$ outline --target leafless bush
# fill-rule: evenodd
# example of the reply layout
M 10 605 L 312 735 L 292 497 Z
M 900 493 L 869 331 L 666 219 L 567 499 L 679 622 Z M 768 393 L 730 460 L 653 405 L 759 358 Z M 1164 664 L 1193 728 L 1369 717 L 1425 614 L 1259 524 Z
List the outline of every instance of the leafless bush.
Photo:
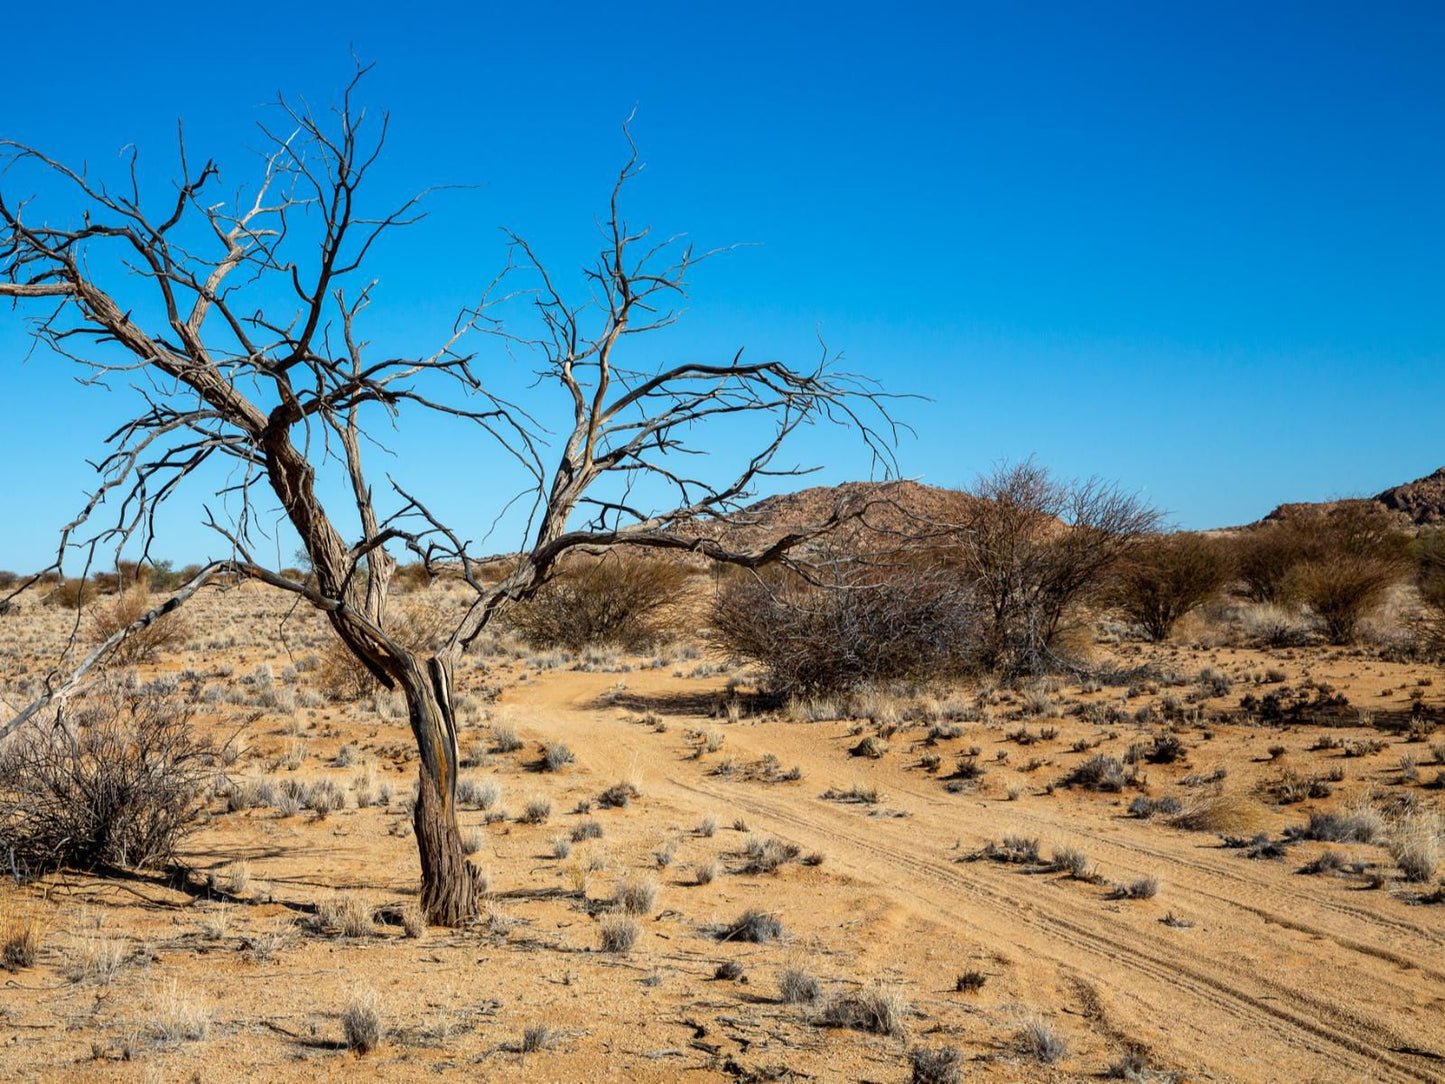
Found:
M 1113 603 L 1153 641 L 1167 639 L 1178 620 L 1210 599 L 1223 587 L 1231 572 L 1228 549 L 1217 540 L 1195 534 L 1175 534 L 1149 538 L 1141 541 L 1120 565 L 1109 591 Z
M 970 515 L 951 529 L 956 543 L 955 560 L 976 596 L 983 619 L 983 660 L 989 666 L 1007 671 L 1035 672 L 1052 668 L 1068 635 L 1077 628 L 1081 608 L 1099 595 L 1111 570 L 1148 534 L 1156 530 L 1160 516 L 1137 498 L 1096 480 L 1069 482 L 1053 479 L 1044 468 L 1031 461 L 1000 467 L 976 483 Z
M 170 860 L 178 843 L 195 827 L 220 761 L 212 742 L 195 734 L 191 721 L 198 702 L 197 689 L 166 679 L 139 686 L 109 679 L 84 700 L 45 721 L 33 723 L 10 737 L 0 753 L 0 834 L 17 869 L 26 872 L 62 867 L 84 869 L 156 866 Z
M 1322 509 L 1292 510 L 1277 522 L 1258 527 L 1237 539 L 1234 545 L 1237 566 L 1250 596 L 1258 601 L 1277 603 L 1296 601 L 1308 608 L 1323 624 L 1331 643 L 1342 644 L 1353 642 L 1361 619 L 1381 602 L 1391 586 L 1405 576 L 1408 544 L 1386 511 L 1363 502 L 1346 501 Z
M 317 680 L 323 692 L 330 698 L 347 701 L 361 700 L 381 690 L 381 684 L 376 677 L 339 639 L 329 638 L 317 670 Z M 388 622 L 387 635 L 410 651 L 419 652 L 434 649 L 450 630 L 450 616 L 438 603 L 422 598 L 396 608 Z
M 131 634 L 112 650 L 109 661 L 120 666 L 138 665 L 153 662 L 158 656 L 177 650 L 187 642 L 192 634 L 191 626 L 181 611 L 173 611 L 157 619 L 138 631 Z M 138 588 L 116 596 L 111 602 L 93 608 L 90 615 L 96 641 L 103 641 L 142 618 L 151 607 L 144 592 Z
M 968 594 L 955 575 L 942 568 L 899 562 L 887 566 L 838 562 L 825 586 L 813 585 L 788 574 L 735 580 L 721 587 L 712 610 L 709 633 L 711 644 L 734 658 L 755 663 L 764 669 L 769 691 L 781 697 L 849 691 L 897 680 L 961 673 L 974 665 L 976 656 L 974 623 Z
M 1292 573 L 1312 554 L 1313 542 L 1296 519 L 1263 524 L 1238 535 L 1231 540 L 1234 564 L 1247 597 L 1256 602 L 1278 605 L 1292 600 Z
M 562 569 L 527 602 L 510 613 L 510 623 L 531 646 L 542 649 L 558 647 L 577 652 L 592 646 L 611 646 L 633 651 L 649 648 L 663 636 L 669 616 L 686 594 L 687 573 L 683 566 L 671 561 L 610 554 L 602 560 L 583 559 Z
M 1334 553 L 1303 565 L 1295 574 L 1295 589 L 1302 603 L 1323 622 L 1329 641 L 1334 644 L 1353 644 L 1361 620 L 1381 602 L 1392 585 L 1401 578 L 1402 570 L 1397 560 L 1372 554 Z

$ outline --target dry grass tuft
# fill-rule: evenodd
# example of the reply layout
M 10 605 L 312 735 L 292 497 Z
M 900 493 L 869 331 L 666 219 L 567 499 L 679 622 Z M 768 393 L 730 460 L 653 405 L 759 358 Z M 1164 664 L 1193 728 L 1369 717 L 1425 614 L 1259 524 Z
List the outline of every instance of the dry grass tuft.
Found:
M 323 931 L 336 932 L 345 937 L 362 937 L 371 935 L 373 931 L 373 910 L 360 899 L 348 893 L 340 893 L 323 901 L 317 906 L 316 923 Z
M 1168 823 L 1175 827 L 1192 831 L 1223 832 L 1237 833 L 1254 829 L 1264 822 L 1265 811 L 1259 802 L 1245 795 L 1226 791 L 1219 791 L 1214 793 L 1194 796 L 1187 800 L 1180 812 L 1168 818 Z
M 38 907 L 31 901 L 20 902 L 12 895 L 0 896 L 0 966 L 11 972 L 33 966 L 37 960 L 44 940 L 48 932 L 47 922 Z
M 344 1039 L 349 1049 L 359 1054 L 365 1054 L 374 1051 L 380 1046 L 384 1036 L 383 1016 L 379 995 L 369 987 L 356 990 L 340 1016 Z
M 650 916 L 656 908 L 658 888 L 656 880 L 650 877 L 632 875 L 622 878 L 618 883 L 615 898 L 615 905 L 625 914 L 637 916 Z
M 172 1044 L 190 1041 L 199 1041 L 209 1037 L 211 1018 L 210 1010 L 179 990 L 177 982 L 173 979 L 165 994 L 159 1000 L 156 1016 L 153 1025 L 158 1038 L 163 1042 Z
M 601 950 L 608 953 L 623 954 L 629 953 L 635 945 L 640 935 L 640 926 L 636 921 L 630 918 L 614 915 L 603 919 L 599 928 L 599 939 Z
M 816 1002 L 821 995 L 821 984 L 815 976 L 804 970 L 790 967 L 780 972 L 779 979 L 779 997 L 785 1003 L 792 1004 L 811 1003 Z
M 827 1004 L 819 1016 L 819 1024 L 828 1027 L 839 1027 L 897 1038 L 904 1036 L 905 1018 L 911 1010 L 911 1006 L 898 989 L 875 986 L 858 992 L 840 995 Z
M 1040 1018 L 1035 1017 L 1025 1021 L 1013 1038 L 1013 1046 L 1020 1053 L 1044 1064 L 1055 1064 L 1068 1054 L 1067 1044 L 1054 1030 L 1050 1024 Z
M 909 1052 L 912 1084 L 960 1084 L 963 1078 L 961 1068 L 963 1060 L 961 1052 L 956 1047 L 927 1048 L 916 1047 Z

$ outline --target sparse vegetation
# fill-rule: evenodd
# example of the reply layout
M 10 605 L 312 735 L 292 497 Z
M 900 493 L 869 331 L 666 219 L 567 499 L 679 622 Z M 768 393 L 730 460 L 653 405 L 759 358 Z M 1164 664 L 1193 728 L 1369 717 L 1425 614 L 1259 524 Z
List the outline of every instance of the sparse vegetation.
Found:
M 857 992 L 841 994 L 829 1000 L 817 1017 L 822 1026 L 844 1028 L 897 1038 L 905 1034 L 906 1019 L 912 1008 L 900 990 L 879 986 L 873 986 Z
M 640 936 L 641 928 L 634 919 L 614 915 L 603 918 L 599 925 L 599 941 L 602 951 L 617 954 L 627 954 L 632 950 Z
M 348 1048 L 358 1054 L 368 1054 L 380 1048 L 384 1035 L 383 1015 L 379 995 L 371 988 L 362 988 L 353 994 L 341 1013 L 341 1025 L 344 1040 Z
M 528 643 L 537 648 L 562 648 L 578 653 L 589 647 L 610 646 L 639 652 L 653 646 L 666 631 L 671 610 L 681 601 L 688 579 L 684 567 L 671 561 L 612 554 L 600 560 L 581 558 L 563 568 L 536 593 L 528 603 L 509 614 L 511 624 Z
M 192 726 L 198 703 L 196 691 L 167 678 L 139 686 L 116 678 L 106 682 L 86 700 L 67 707 L 52 725 L 31 727 L 12 737 L 0 751 L 0 839 L 4 839 L 7 865 L 24 873 L 64 867 L 80 869 L 153 867 L 169 861 L 181 840 L 196 827 L 219 764 L 216 747 Z
M 720 940 L 765 944 L 781 939 L 784 933 L 783 924 L 775 915 L 756 910 L 749 910 L 729 926 L 723 928 L 718 935 Z

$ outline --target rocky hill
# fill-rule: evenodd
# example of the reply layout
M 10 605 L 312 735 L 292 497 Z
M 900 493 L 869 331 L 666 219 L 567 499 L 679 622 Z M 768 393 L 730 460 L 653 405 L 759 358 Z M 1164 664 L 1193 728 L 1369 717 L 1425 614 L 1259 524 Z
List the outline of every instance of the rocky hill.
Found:
M 865 508 L 862 516 L 839 529 L 836 539 L 884 546 L 901 535 L 917 536 L 963 520 L 973 498 L 962 492 L 902 480 L 887 482 L 849 482 L 834 486 L 819 486 L 765 498 L 729 516 L 688 525 L 688 532 L 719 538 L 735 548 L 754 548 L 793 530 L 826 521 L 842 505 Z
M 1353 498 L 1324 502 L 1292 502 L 1279 505 L 1264 518 L 1265 522 L 1284 520 L 1297 515 L 1328 510 L 1349 505 L 1372 505 L 1380 507 L 1395 515 L 1401 527 L 1445 525 L 1445 466 L 1429 475 L 1388 489 L 1370 498 Z
M 1445 523 L 1445 466 L 1428 476 L 1388 489 L 1377 495 L 1372 499 L 1388 509 L 1406 515 L 1415 525 L 1435 525 Z

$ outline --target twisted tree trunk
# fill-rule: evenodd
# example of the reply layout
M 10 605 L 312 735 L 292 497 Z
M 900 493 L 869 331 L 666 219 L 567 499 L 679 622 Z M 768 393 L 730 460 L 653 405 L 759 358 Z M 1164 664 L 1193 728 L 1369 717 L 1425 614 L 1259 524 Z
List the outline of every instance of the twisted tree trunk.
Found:
M 414 826 L 422 873 L 421 905 L 429 923 L 451 927 L 460 926 L 477 917 L 485 879 L 465 856 L 456 815 L 456 794 L 458 747 L 451 695 L 451 667 L 444 661 L 433 656 L 420 665 L 414 656 L 402 660 L 401 686 L 407 701 L 410 724 L 421 756 L 419 790 L 414 812 Z

